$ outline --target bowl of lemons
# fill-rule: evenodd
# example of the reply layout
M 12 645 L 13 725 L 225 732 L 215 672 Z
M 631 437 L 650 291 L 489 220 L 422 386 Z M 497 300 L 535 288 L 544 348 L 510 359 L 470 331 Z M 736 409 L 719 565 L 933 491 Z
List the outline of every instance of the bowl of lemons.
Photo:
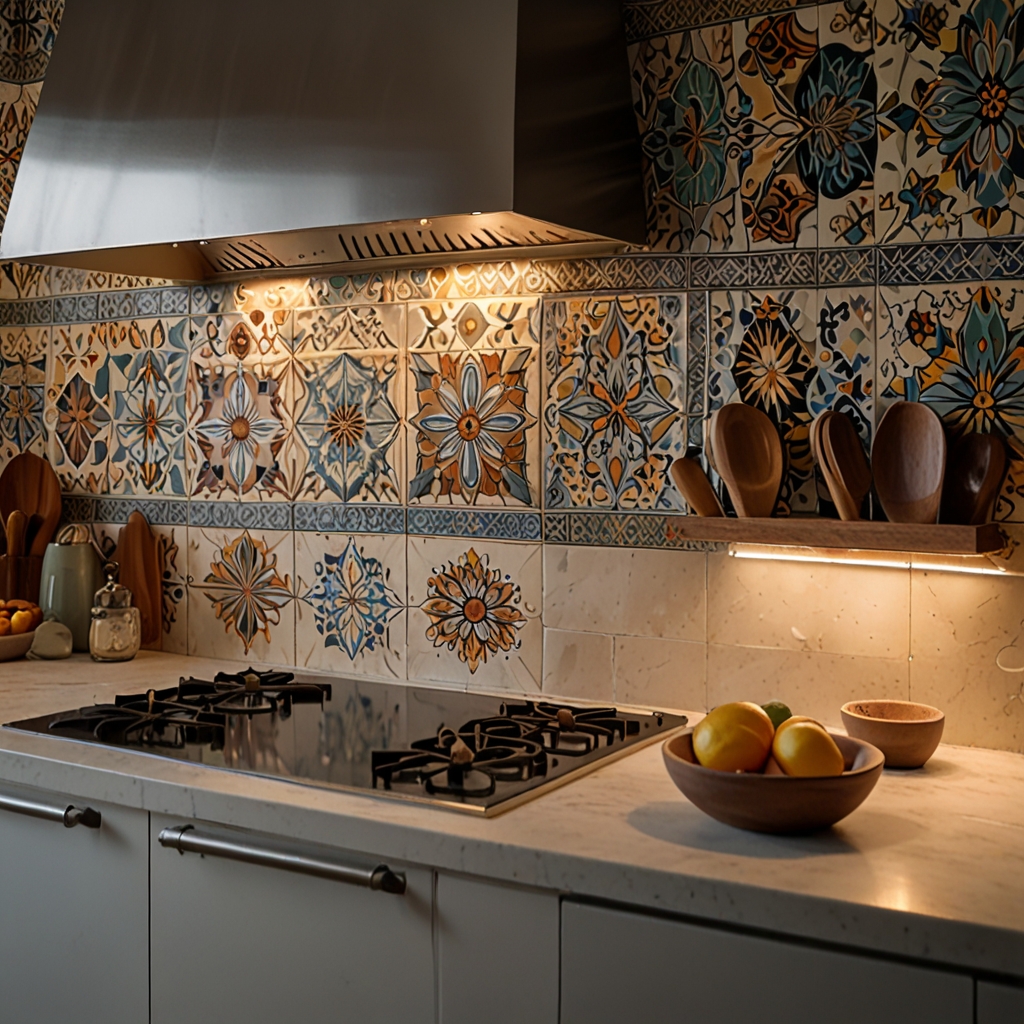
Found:
M 712 817 L 727 824 L 752 831 L 782 834 L 807 833 L 827 828 L 846 817 L 864 801 L 879 779 L 886 759 L 880 750 L 867 742 L 831 732 L 812 718 L 792 714 L 783 703 L 775 701 L 763 706 L 748 702 L 733 702 L 716 707 L 694 727 L 676 735 L 663 745 L 663 758 L 673 782 L 694 805 Z

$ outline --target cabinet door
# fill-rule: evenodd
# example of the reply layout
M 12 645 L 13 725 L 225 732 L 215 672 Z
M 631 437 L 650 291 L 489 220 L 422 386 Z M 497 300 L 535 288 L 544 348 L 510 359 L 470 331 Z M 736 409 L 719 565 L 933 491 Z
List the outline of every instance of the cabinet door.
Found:
M 440 1024 L 479 1024 L 483 1021 L 508 1018 L 537 1024 L 558 1024 L 560 907 L 558 895 L 440 873 L 437 880 L 436 913 L 438 944 Z
M 94 802 L 84 803 L 69 796 L 0 785 L 0 1019 L 6 1024 L 73 1021 L 77 1024 L 145 1024 L 148 1020 L 148 813 Z M 70 805 L 100 812 L 100 827 L 65 827 L 59 816 Z M 25 814 L 26 804 L 37 814 L 51 812 L 50 819 Z
M 1024 1024 L 1024 989 L 982 981 L 979 980 L 977 990 L 977 1024 Z
M 685 1019 L 717 1024 L 754 1020 L 762 1024 L 903 1024 L 910 1021 L 926 1021 L 930 1024 L 973 1024 L 973 978 L 766 939 L 632 913 L 564 901 L 562 920 L 562 1024 L 601 1024 L 624 1021 L 639 1024 Z
M 151 846 L 151 1024 L 179 1024 L 183 1018 L 202 1024 L 243 1021 L 247 1024 L 280 1024 L 284 1022 L 358 1024 L 435 1024 L 435 1008 L 432 928 L 433 876 L 430 870 L 403 867 L 407 888 L 402 896 L 291 870 L 166 848 L 157 840 L 162 827 L 195 824 L 197 834 L 218 837 L 230 845 L 278 852 L 287 848 L 302 856 L 373 868 L 372 860 L 322 848 L 302 847 L 272 838 L 153 815 Z

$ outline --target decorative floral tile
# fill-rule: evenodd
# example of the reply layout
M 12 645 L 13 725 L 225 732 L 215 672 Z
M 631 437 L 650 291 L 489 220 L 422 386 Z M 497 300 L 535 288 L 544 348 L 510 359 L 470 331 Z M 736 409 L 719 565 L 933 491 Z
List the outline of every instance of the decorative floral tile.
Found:
M 646 39 L 630 48 L 634 82 L 634 100 L 642 138 L 650 244 L 662 250 L 703 252 L 813 247 L 819 244 L 861 244 L 873 240 L 871 221 L 876 144 L 875 113 L 876 85 L 871 59 L 871 14 L 836 4 L 800 9 L 766 14 Z
M 29 130 L 35 115 L 42 83 L 38 81 L 29 83 L 0 81 L 0 112 L 3 116 L 0 122 L 0 229 L 6 218 L 16 173 Z
M 289 532 L 253 531 L 229 531 L 190 527 L 188 531 L 188 616 L 189 654 L 286 665 L 294 664 L 295 642 L 295 605 L 293 533 Z
M 184 443 L 186 414 L 185 391 L 189 352 L 188 321 L 182 318 L 122 322 L 116 325 L 110 357 L 114 384 L 112 388 L 113 420 L 111 451 L 108 466 L 111 493 L 186 495 Z
M 162 586 L 162 635 L 161 649 L 167 653 L 188 654 L 188 633 L 186 587 L 186 528 L 182 526 L 168 526 L 151 523 L 150 527 L 156 539 Z M 114 559 L 120 532 L 124 524 L 103 522 L 91 523 L 93 539 L 103 558 L 109 560 Z
M 737 233 L 742 240 L 742 223 L 737 224 L 737 200 L 739 185 L 738 146 L 730 144 L 739 126 L 744 99 L 737 86 L 731 24 L 658 36 L 632 46 L 629 55 L 633 71 L 634 105 L 642 141 L 644 186 L 648 223 L 648 239 L 654 248 L 669 251 L 718 251 L 732 249 Z
M 111 428 L 111 372 L 109 352 L 110 325 L 103 324 L 60 326 L 53 329 L 44 411 L 48 456 L 65 492 L 101 494 L 108 490 L 108 462 Z
M 343 534 L 295 533 L 296 592 L 299 598 L 296 607 L 296 664 L 305 668 L 405 679 L 406 540 L 404 536 L 356 536 Z
M 436 504 L 536 506 L 539 502 L 539 349 L 534 345 L 515 350 L 481 350 L 448 354 L 408 354 L 412 387 L 409 392 L 409 504 Z
M 0 436 L 5 452 L 5 461 L 20 453 L 28 452 L 44 456 L 46 439 L 44 420 L 44 389 L 40 387 L 16 386 L 0 384 Z
M 47 358 L 50 340 L 50 329 L 46 327 L 10 327 L 0 332 L 0 441 L 3 445 L 5 461 L 22 452 L 31 451 L 43 455 L 45 444 L 44 407 Z
M 297 354 L 305 379 L 306 402 L 298 412 L 297 434 L 307 458 L 306 469 L 297 498 L 312 501 L 333 497 L 347 502 L 358 501 L 401 503 L 402 497 L 402 428 L 399 410 L 403 407 L 401 357 L 394 351 L 370 354 L 344 351 L 340 346 L 310 354 L 311 339 L 303 341 Z
M 1020 192 L 1024 171 L 1024 57 L 1015 43 L 1024 15 L 1019 5 L 1001 0 L 879 0 L 876 11 L 880 83 L 878 207 L 882 241 L 911 241 L 1013 234 L 1024 231 L 1024 196 Z
M 277 329 L 277 322 L 256 310 L 243 316 L 238 314 L 193 318 L 191 328 L 193 346 L 186 399 L 188 422 L 186 461 L 189 494 L 198 498 L 228 496 L 250 501 L 290 500 L 305 469 L 305 455 L 294 450 L 297 443 L 293 435 L 295 408 L 306 399 L 306 386 L 288 340 Z
M 817 242 L 817 192 L 833 185 L 831 178 L 841 157 L 835 144 L 838 140 L 822 130 L 824 118 L 843 116 L 843 107 L 835 102 L 847 94 L 850 58 L 841 53 L 834 62 L 818 46 L 817 9 L 813 8 L 756 17 L 733 23 L 738 85 L 749 105 L 737 129 L 745 150 L 741 171 L 740 197 L 747 244 L 730 248 L 814 247 Z
M 546 508 L 597 507 L 637 510 L 682 509 L 681 500 L 667 477 L 671 461 L 686 450 L 686 299 L 681 295 L 553 300 L 545 302 L 545 353 L 547 392 L 544 412 L 547 435 L 545 498 Z
M 996 433 L 1006 439 L 1009 469 L 996 505 L 995 519 L 1007 521 L 1024 521 L 1024 293 L 1018 284 L 1002 284 L 949 286 L 940 288 L 880 288 L 882 319 L 879 330 L 879 358 L 882 388 L 879 415 L 892 403 L 903 399 L 928 403 L 942 418 L 951 439 L 968 432 Z
M 294 344 L 297 353 L 305 365 L 315 365 L 330 359 L 338 350 L 372 350 L 399 349 L 404 338 L 405 304 L 381 304 L 376 306 L 320 307 L 296 310 L 294 314 Z
M 541 689 L 542 632 L 541 619 L 541 546 L 468 539 L 409 537 L 408 542 L 408 660 L 409 678 L 483 690 L 504 689 L 528 693 Z
M 874 67 L 872 2 L 834 2 L 818 6 L 818 52 L 797 94 L 810 93 L 810 99 L 796 101 L 809 107 L 805 123 L 809 147 L 797 155 L 800 169 L 818 166 L 813 175 L 817 185 L 817 242 L 819 246 L 863 245 L 874 242 L 874 182 L 877 154 L 876 108 L 878 89 Z
M 0 331 L 0 385 L 17 386 L 44 387 L 46 382 L 46 367 L 50 341 L 50 327 L 9 327 Z
M 457 301 L 410 304 L 409 311 L 408 346 L 410 351 L 436 351 L 447 352 L 460 350 L 514 348 L 540 344 L 541 301 L 534 299 L 503 298 L 489 301 Z
M 729 402 L 743 402 L 765 411 L 779 429 L 783 441 L 785 472 L 777 509 L 783 514 L 793 511 L 814 511 L 816 503 L 813 461 L 808 437 L 812 416 L 807 396 L 817 375 L 815 333 L 819 312 L 814 291 L 792 292 L 749 292 L 711 293 L 711 358 L 709 372 L 709 402 L 710 412 Z
M 51 268 L 40 265 L 5 262 L 0 264 L 0 301 L 8 301 L 14 299 L 32 299 L 50 295 L 50 278 Z

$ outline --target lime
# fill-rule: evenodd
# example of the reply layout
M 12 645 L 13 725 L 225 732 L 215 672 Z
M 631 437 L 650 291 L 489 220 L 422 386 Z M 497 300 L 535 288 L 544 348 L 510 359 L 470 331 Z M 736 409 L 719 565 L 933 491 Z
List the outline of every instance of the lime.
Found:
M 772 700 L 762 706 L 763 710 L 767 713 L 772 722 L 773 726 L 777 729 L 783 722 L 792 717 L 792 713 L 789 707 L 781 701 L 777 700 Z

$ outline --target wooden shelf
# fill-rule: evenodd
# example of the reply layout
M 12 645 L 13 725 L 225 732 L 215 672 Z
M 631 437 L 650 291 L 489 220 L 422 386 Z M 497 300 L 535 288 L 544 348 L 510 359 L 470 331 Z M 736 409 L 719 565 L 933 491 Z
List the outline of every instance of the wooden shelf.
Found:
M 727 543 L 747 543 L 837 549 L 893 551 L 951 555 L 979 555 L 999 552 L 1006 547 L 1006 539 L 996 523 L 974 526 L 942 524 L 928 525 L 862 521 L 846 522 L 839 520 L 805 516 L 781 518 L 716 518 L 688 515 L 666 517 L 666 534 L 668 538 Z

